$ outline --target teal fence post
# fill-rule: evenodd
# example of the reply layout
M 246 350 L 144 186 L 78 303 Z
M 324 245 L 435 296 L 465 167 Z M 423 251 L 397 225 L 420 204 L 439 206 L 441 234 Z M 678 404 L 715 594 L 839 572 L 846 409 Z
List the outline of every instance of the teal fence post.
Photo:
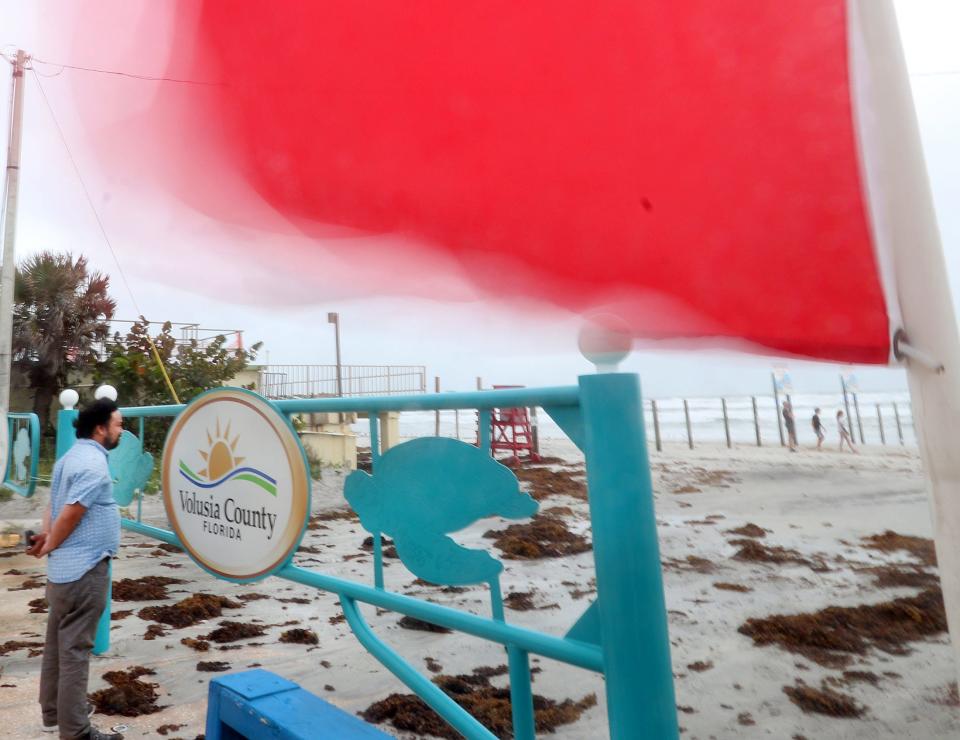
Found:
M 96 634 L 92 651 L 94 655 L 102 655 L 109 649 L 110 645 L 111 612 L 112 590 L 112 561 L 108 561 L 108 587 L 105 606 L 98 622 Z
M 79 412 L 74 409 L 62 409 L 58 412 L 57 421 L 56 446 L 56 459 L 62 457 L 73 445 L 76 441 L 76 432 L 74 424 Z M 93 648 L 93 655 L 101 655 L 109 649 L 109 634 L 111 625 L 112 563 L 108 563 L 108 588 L 106 605 L 99 620 Z
M 60 458 L 72 447 L 76 440 L 76 432 L 74 423 L 78 416 L 79 412 L 74 409 L 61 409 L 58 413 L 57 419 L 56 440 L 56 459 Z
M 580 399 L 585 429 L 585 449 L 598 595 L 597 600 L 601 629 L 610 734 L 612 739 L 656 738 L 660 740 L 678 737 L 678 729 L 669 642 L 650 470 L 644 429 L 639 378 L 633 374 L 608 373 L 579 377 Z

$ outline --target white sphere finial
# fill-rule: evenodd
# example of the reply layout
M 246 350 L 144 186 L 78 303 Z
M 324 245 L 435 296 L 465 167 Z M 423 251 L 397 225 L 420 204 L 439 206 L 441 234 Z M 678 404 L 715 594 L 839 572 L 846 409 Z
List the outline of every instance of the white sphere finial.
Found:
M 79 400 L 79 395 L 77 391 L 72 389 L 64 389 L 59 396 L 59 403 L 64 410 L 71 410 L 75 408 Z
M 616 372 L 619 364 L 631 353 L 633 341 L 629 325 L 618 316 L 608 313 L 596 313 L 586 316 L 578 337 L 578 346 L 584 357 L 596 366 L 597 372 Z
M 118 396 L 118 392 L 116 388 L 108 384 L 104 384 L 97 388 L 94 393 L 94 397 L 96 400 L 105 399 L 116 402 Z

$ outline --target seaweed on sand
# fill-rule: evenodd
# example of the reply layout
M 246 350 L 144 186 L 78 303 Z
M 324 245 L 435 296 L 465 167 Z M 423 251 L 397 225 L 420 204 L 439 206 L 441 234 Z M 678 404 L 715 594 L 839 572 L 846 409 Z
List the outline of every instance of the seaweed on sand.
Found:
M 505 558 L 521 560 L 558 557 L 585 552 L 592 549 L 591 543 L 583 536 L 570 531 L 565 522 L 556 517 L 542 514 L 534 517 L 528 523 L 512 525 L 503 530 L 490 530 L 484 533 L 484 537 L 494 539 L 494 545 L 503 552 Z
M 312 645 L 317 645 L 319 640 L 315 632 L 309 629 L 297 628 L 283 632 L 280 636 L 279 641 L 283 643 L 303 644 Z
M 817 612 L 749 619 L 739 628 L 739 632 L 752 638 L 756 645 L 776 644 L 789 651 L 800 654 L 817 663 L 830 667 L 841 667 L 849 663 L 852 655 L 864 655 L 871 646 L 894 655 L 910 653 L 908 643 L 947 631 L 945 611 L 940 588 L 931 588 L 912 597 L 852 607 L 828 607 Z
M 815 713 L 842 718 L 860 718 L 865 712 L 867 708 L 859 704 L 850 696 L 831 689 L 825 684 L 819 689 L 810 686 L 798 679 L 795 686 L 784 686 L 783 691 L 793 703 L 806 713 Z
M 113 583 L 112 590 L 112 600 L 117 601 L 149 601 L 160 600 L 169 598 L 165 586 L 186 583 L 182 579 L 160 576 L 145 576 L 137 579 L 122 579 Z
M 254 624 L 236 622 L 227 620 L 219 623 L 218 628 L 200 638 L 204 640 L 219 643 L 224 643 L 233 642 L 247 638 L 261 636 L 265 634 L 265 630 L 262 626 Z
M 513 738 L 513 731 L 509 688 L 498 688 L 493 686 L 486 675 L 476 672 L 471 675 L 438 675 L 431 680 L 499 738 Z M 452 740 L 458 740 L 461 736 L 447 724 L 417 696 L 409 694 L 393 694 L 371 705 L 360 714 L 365 720 L 375 723 L 390 722 L 399 730 L 419 735 L 431 735 Z M 596 695 L 590 694 L 577 701 L 570 699 L 558 701 L 534 694 L 533 699 L 536 729 L 538 733 L 553 733 L 557 727 L 575 722 L 583 712 L 596 704 Z
M 197 593 L 172 605 L 165 605 L 142 608 L 138 614 L 141 619 L 163 623 L 175 628 L 182 628 L 194 625 L 201 621 L 221 616 L 224 608 L 235 609 L 241 608 L 243 604 L 231 600 L 223 596 Z
M 111 686 L 92 693 L 90 698 L 98 713 L 134 717 L 157 712 L 163 709 L 155 703 L 159 695 L 157 691 L 158 685 L 154 683 L 147 683 L 139 680 L 142 676 L 155 675 L 153 670 L 140 666 L 134 666 L 124 671 L 110 671 L 104 674 L 103 679 Z

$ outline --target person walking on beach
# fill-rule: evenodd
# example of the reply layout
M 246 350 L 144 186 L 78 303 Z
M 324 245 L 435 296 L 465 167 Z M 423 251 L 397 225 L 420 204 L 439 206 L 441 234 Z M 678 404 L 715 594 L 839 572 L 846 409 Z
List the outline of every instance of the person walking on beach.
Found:
M 823 425 L 820 418 L 821 408 L 815 408 L 815 412 L 812 418 L 811 423 L 817 439 L 817 449 L 818 451 L 822 450 L 822 445 L 825 439 L 825 434 Z
M 122 429 L 122 417 L 115 403 L 103 398 L 81 411 L 76 422 L 77 441 L 56 464 L 53 471 L 50 503 L 44 516 L 43 532 L 32 536 L 28 553 L 38 558 L 48 556 L 46 596 L 49 610 L 41 670 L 39 698 L 44 732 L 58 732 L 62 740 L 123 740 L 123 735 L 98 731 L 88 722 L 93 710 L 87 699 L 89 660 L 100 616 L 105 608 L 109 583 L 108 560 L 118 554 L 120 534 L 119 510 L 113 496 L 107 453 L 118 444 Z
M 843 445 L 845 440 L 852 453 L 859 454 L 853 443 L 852 437 L 846 425 L 844 418 L 844 412 L 839 409 L 836 416 L 837 420 L 838 434 L 840 440 L 839 445 L 840 451 L 843 451 Z
M 796 452 L 798 445 L 796 435 L 795 421 L 792 406 L 789 400 L 784 400 L 782 406 L 782 413 L 788 436 L 788 443 L 790 451 Z

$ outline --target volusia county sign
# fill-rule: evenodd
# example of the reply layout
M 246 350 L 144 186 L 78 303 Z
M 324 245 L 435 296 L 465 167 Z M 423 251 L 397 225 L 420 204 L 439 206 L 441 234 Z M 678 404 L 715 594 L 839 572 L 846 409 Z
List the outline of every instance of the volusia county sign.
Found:
M 282 414 L 258 394 L 241 389 L 215 389 L 195 398 L 174 421 L 164 449 L 162 468 L 163 497 L 169 522 L 191 557 L 202 567 L 218 577 L 236 581 L 255 581 L 268 575 L 287 562 L 302 538 L 310 506 L 308 465 L 297 436 Z

